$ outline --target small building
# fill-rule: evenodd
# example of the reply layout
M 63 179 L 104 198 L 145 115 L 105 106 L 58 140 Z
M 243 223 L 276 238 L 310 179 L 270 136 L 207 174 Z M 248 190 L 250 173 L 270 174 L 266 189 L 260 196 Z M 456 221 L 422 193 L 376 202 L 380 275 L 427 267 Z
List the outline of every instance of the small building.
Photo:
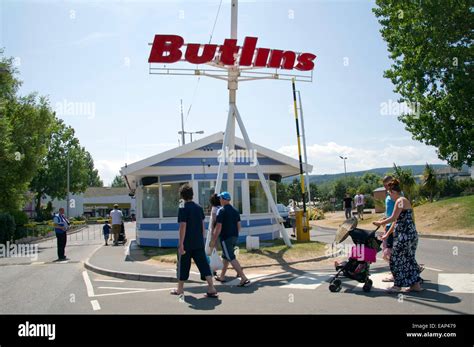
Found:
M 179 189 L 185 183 L 191 184 L 194 191 L 194 201 L 203 207 L 206 215 L 206 229 L 209 218 L 210 210 L 209 198 L 214 192 L 224 133 L 220 132 L 123 167 L 120 172 L 125 178 L 130 189 L 136 196 L 136 240 L 140 246 L 176 247 L 179 242 L 177 216 L 180 202 Z M 257 236 L 262 240 L 269 240 L 280 237 L 279 226 L 270 210 L 269 205 L 252 161 L 246 160 L 240 162 L 236 160 L 234 166 L 234 195 L 231 203 L 240 211 L 242 229 L 239 240 L 244 242 L 246 235 Z M 299 173 L 299 161 L 277 152 L 254 144 L 260 166 L 268 182 L 275 201 L 276 201 L 276 184 L 283 177 L 293 176 Z M 242 139 L 235 138 L 235 150 L 246 150 L 246 145 Z M 221 191 L 227 190 L 227 174 L 224 173 Z M 312 167 L 308 165 L 307 169 L 311 171 Z
M 460 170 L 455 168 L 449 167 L 449 166 L 444 168 L 438 169 L 434 172 L 436 172 L 436 178 L 439 179 L 453 179 L 458 181 L 461 180 L 465 180 L 474 179 L 474 171 L 472 168 L 468 167 L 464 164 L 463 166 Z
M 385 204 L 384 206 L 386 195 L 386 190 L 383 186 L 378 188 L 377 188 L 373 191 L 373 195 L 375 202 L 374 201 L 375 209 L 375 213 L 380 213 L 385 212 Z
M 118 204 L 125 217 L 128 217 L 132 218 L 135 213 L 135 199 L 129 195 L 129 189 L 121 187 L 88 187 L 84 193 L 70 195 L 70 200 L 69 217 L 107 217 L 114 204 Z M 66 199 L 51 199 L 48 195 L 42 199 L 41 205 L 44 206 L 50 201 L 52 201 L 53 210 L 57 212 L 59 208 L 64 208 L 66 211 Z M 26 204 L 26 208 L 29 208 L 30 204 Z

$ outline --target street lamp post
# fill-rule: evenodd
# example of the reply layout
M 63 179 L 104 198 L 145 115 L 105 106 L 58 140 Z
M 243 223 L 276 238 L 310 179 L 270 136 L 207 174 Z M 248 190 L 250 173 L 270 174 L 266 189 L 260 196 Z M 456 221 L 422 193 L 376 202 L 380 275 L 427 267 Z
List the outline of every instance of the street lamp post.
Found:
M 347 175 L 346 170 L 346 163 L 347 157 L 339 156 L 342 160 L 343 158 L 344 164 L 344 169 L 345 179 Z
M 190 135 L 190 141 L 193 142 L 193 140 L 192 135 L 195 134 L 204 134 L 204 131 L 198 131 L 194 132 L 188 132 Z

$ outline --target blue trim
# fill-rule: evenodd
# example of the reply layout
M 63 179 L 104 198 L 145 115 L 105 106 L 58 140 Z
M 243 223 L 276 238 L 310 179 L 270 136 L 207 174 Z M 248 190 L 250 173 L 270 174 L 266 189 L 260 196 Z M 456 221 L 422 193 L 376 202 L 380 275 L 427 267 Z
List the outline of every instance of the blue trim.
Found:
M 196 149 L 198 150 L 208 151 L 213 150 L 221 150 L 223 144 L 221 143 L 210 143 L 210 144 L 203 146 L 199 148 Z M 235 149 L 244 149 L 244 148 L 237 145 L 234 145 Z
M 272 222 L 273 219 L 267 218 L 269 219 L 265 219 L 249 220 L 247 224 L 249 225 L 245 227 L 254 227 L 261 226 L 270 225 L 274 224 Z
M 177 248 L 179 240 L 177 239 L 161 239 L 161 247 Z
M 177 248 L 179 239 L 161 239 L 155 238 L 157 239 L 145 238 L 139 238 L 139 245 L 144 246 L 159 247 L 159 243 L 161 242 L 161 248 Z M 252 236 L 258 236 L 260 241 L 266 241 L 274 239 L 272 231 L 268 233 L 264 233 Z M 241 244 L 246 242 L 246 236 L 239 236 L 237 243 Z
M 139 238 L 139 242 L 140 246 L 144 246 L 159 247 L 159 239 L 145 238 Z
M 194 174 L 194 179 L 197 180 L 213 180 L 217 179 L 217 174 Z
M 141 231 L 178 231 L 179 227 L 178 223 L 140 223 L 137 228 Z M 275 224 L 273 218 L 264 218 L 260 219 L 252 220 L 246 221 L 248 220 L 242 220 L 242 229 L 253 227 L 263 226 L 267 226 Z M 207 229 L 209 223 L 205 221 L 205 228 Z M 161 229 L 159 226 L 161 225 Z
M 160 176 L 160 183 L 170 182 L 177 181 L 188 181 L 192 180 L 192 175 L 190 174 L 182 174 L 178 175 L 172 175 Z
M 247 175 L 247 179 L 253 179 L 257 180 L 259 179 L 258 174 L 254 173 L 248 173 Z M 269 175 L 268 174 L 264 174 L 265 179 L 269 179 Z
M 217 174 L 194 174 L 194 179 L 197 180 L 213 180 L 217 179 Z M 245 179 L 245 174 L 243 173 L 234 173 L 234 178 L 237 179 Z M 227 173 L 224 173 L 223 175 L 223 179 L 227 179 Z
M 201 166 L 205 165 L 218 166 L 219 162 L 218 158 L 206 158 L 171 158 L 155 164 L 151 165 L 152 167 L 173 166 Z M 265 157 L 259 157 L 258 160 L 260 165 L 288 165 L 286 164 L 271 158 Z M 235 162 L 234 165 L 237 166 L 247 166 L 251 163 L 250 160 L 243 162 Z M 203 163 L 202 159 L 205 159 L 205 162 Z

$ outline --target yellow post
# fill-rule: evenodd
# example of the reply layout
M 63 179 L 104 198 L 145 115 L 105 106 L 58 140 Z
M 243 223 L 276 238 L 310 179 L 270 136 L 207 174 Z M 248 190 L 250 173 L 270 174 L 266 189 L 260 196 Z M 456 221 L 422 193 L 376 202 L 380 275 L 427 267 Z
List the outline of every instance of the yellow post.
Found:
M 298 151 L 299 162 L 300 172 L 300 182 L 302 195 L 303 205 L 303 211 L 296 211 L 297 235 L 297 241 L 310 241 L 310 234 L 309 219 L 307 215 L 306 202 L 306 196 L 304 176 L 302 156 L 300 140 L 299 126 L 298 111 L 296 98 L 295 79 L 296 78 L 292 78 L 292 84 L 294 107 L 294 111 L 296 128 Z M 299 228 L 298 225 L 298 214 L 300 219 Z
M 296 216 L 296 233 L 297 241 L 310 241 L 310 237 L 309 226 L 308 222 L 306 222 L 306 226 L 304 225 L 303 210 L 299 210 L 295 212 Z M 308 220 L 307 218 L 306 221 Z

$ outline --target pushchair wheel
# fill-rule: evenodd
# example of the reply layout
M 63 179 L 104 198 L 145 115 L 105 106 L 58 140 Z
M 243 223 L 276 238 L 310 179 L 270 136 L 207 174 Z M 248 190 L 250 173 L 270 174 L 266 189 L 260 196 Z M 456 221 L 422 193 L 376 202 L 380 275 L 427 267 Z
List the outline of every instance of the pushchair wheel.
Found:
M 370 279 L 368 279 L 365 283 L 363 287 L 363 291 L 365 292 L 369 292 L 371 290 L 373 283 L 374 282 Z
M 336 292 L 340 291 L 341 287 L 341 281 L 339 279 L 335 279 L 329 286 L 329 290 L 332 292 Z

